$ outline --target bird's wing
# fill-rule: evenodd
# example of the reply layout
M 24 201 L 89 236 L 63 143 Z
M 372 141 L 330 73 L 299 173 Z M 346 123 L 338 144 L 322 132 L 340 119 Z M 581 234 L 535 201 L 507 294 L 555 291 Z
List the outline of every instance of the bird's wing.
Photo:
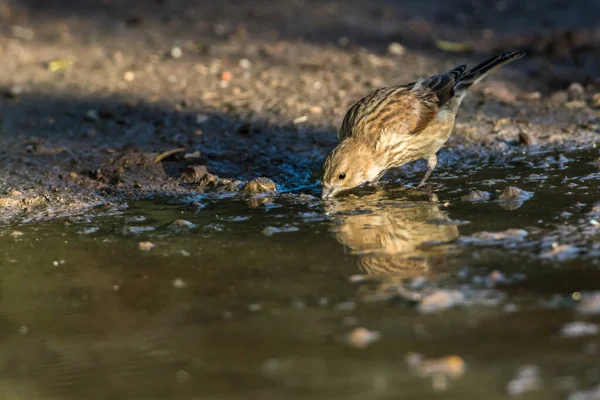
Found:
M 438 111 L 439 98 L 435 91 L 427 88 L 431 84 L 429 80 L 398 87 L 378 89 L 362 99 L 350 108 L 345 117 L 338 134 L 339 139 L 343 140 L 351 136 L 358 136 L 368 140 L 374 140 L 374 143 L 378 142 L 384 134 L 392 135 L 398 140 L 405 135 L 415 135 L 423 131 L 436 116 Z M 418 84 L 422 85 L 414 91 L 414 87 Z M 438 82 L 437 86 L 443 87 Z

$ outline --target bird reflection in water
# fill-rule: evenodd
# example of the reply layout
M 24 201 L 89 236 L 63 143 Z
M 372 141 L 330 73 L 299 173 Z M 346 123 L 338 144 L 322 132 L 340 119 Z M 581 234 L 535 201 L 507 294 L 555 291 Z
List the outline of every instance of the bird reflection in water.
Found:
M 332 214 L 335 222 L 331 229 L 336 239 L 352 254 L 356 256 L 359 269 L 369 278 L 380 278 L 389 284 L 396 284 L 407 278 L 438 273 L 443 270 L 451 246 L 447 244 L 459 236 L 458 228 L 436 202 L 414 202 L 385 198 L 380 191 L 373 194 L 352 198 L 346 198 L 326 203 L 326 211 Z

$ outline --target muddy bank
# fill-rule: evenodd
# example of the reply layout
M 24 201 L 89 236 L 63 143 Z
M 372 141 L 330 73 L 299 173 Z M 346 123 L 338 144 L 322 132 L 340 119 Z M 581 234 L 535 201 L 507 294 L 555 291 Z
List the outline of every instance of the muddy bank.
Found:
M 473 163 L 504 163 L 521 158 L 523 153 L 552 149 L 565 151 L 596 144 L 600 127 L 600 95 L 597 77 L 600 51 L 593 32 L 595 1 L 580 1 L 567 6 L 560 3 L 530 2 L 525 8 L 516 1 L 493 3 L 494 14 L 475 1 L 460 1 L 458 5 L 431 7 L 430 2 L 343 2 L 284 1 L 220 8 L 205 2 L 83 2 L 76 6 L 70 2 L 0 1 L 0 50 L 3 55 L 0 64 L 0 221 L 44 219 L 81 212 L 106 212 L 133 199 L 149 196 L 242 191 L 247 181 L 261 176 L 272 180 L 280 191 L 302 188 L 313 194 L 320 162 L 336 142 L 335 132 L 347 108 L 370 90 L 447 70 L 459 63 L 475 63 L 497 51 L 526 49 L 530 56 L 494 74 L 477 86 L 465 101 L 453 135 L 441 155 L 439 166 L 431 178 L 433 185 L 442 173 Z M 402 185 L 414 182 L 425 166 L 418 162 L 388 176 Z M 467 47 L 440 45 L 434 37 L 457 42 L 472 41 Z M 532 46 L 530 36 L 541 35 L 546 46 Z M 522 26 L 529 27 L 522 41 L 514 40 Z

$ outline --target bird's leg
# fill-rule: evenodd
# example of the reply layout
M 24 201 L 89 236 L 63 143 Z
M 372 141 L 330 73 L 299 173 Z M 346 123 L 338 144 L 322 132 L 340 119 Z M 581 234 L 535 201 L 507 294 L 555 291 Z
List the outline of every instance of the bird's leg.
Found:
M 417 187 L 417 189 L 422 187 L 434 169 L 437 163 L 437 157 L 435 153 L 428 158 L 427 168 L 426 172 L 424 176 L 420 182 Z

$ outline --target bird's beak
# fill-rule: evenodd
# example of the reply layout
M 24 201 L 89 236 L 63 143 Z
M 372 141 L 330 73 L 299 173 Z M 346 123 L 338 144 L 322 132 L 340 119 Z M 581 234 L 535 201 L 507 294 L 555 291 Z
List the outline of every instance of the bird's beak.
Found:
M 333 187 L 327 185 L 323 185 L 325 186 L 322 186 L 322 190 L 321 199 L 325 199 L 330 198 L 334 196 L 336 192 Z

